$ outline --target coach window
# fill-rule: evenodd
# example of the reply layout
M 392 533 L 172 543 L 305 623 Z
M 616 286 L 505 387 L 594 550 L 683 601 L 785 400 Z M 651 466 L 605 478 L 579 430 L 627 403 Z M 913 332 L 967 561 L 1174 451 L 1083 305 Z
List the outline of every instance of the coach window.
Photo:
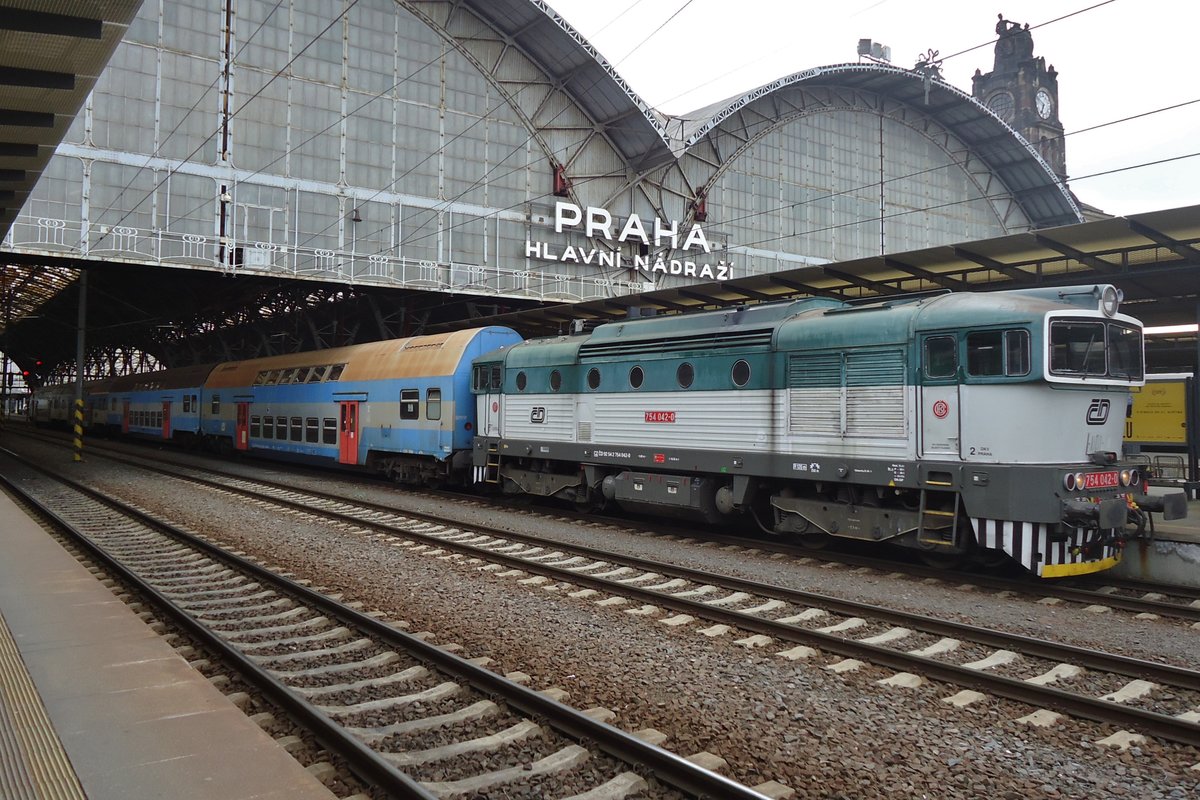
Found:
M 211 401 L 211 414 L 216 415 L 220 413 L 220 395 L 213 394 Z
M 746 386 L 750 378 L 751 372 L 751 368 L 747 361 L 743 360 L 739 360 L 734 363 L 731 373 L 731 377 L 734 385 L 740 388 Z
M 440 420 L 442 415 L 441 406 L 441 389 L 427 389 L 426 400 L 426 419 L 431 420 Z
M 587 381 L 589 388 L 593 390 L 598 389 L 601 383 L 601 376 L 600 371 L 596 368 L 591 368 L 587 375 Z
M 677 369 L 677 381 L 680 387 L 685 389 L 691 386 L 695 377 L 693 365 L 688 362 L 683 362 Z
M 337 364 L 332 366 L 326 380 L 331 381 L 338 381 L 345 367 L 345 364 Z
M 927 378 L 951 378 L 955 377 L 957 370 L 956 338 L 952 336 L 935 336 L 924 339 L 924 373 Z
M 249 436 L 252 438 L 261 438 L 261 416 L 251 416 L 250 421 L 250 425 Z
M 518 391 L 525 391 L 527 384 L 527 374 L 523 371 L 519 371 L 516 377 L 516 384 Z
M 639 366 L 635 366 L 631 368 L 629 375 L 629 383 L 632 388 L 639 389 L 642 385 L 644 381 L 644 374 L 643 369 Z
M 317 443 L 319 440 L 319 423 L 318 418 L 306 418 L 305 423 L 305 441 L 311 443 Z
M 551 390 L 557 392 L 561 387 L 562 380 L 561 373 L 557 370 L 553 370 L 550 375 L 550 386 Z
M 327 367 L 323 366 L 317 366 L 310 368 L 306 383 L 322 382 Z
M 337 420 L 333 418 L 323 418 L 323 444 L 337 444 Z
M 400 419 L 419 419 L 419 389 L 401 389 L 400 402 Z
M 263 429 L 262 436 L 267 439 L 274 438 L 274 416 L 265 416 L 263 419 Z
M 190 395 L 184 395 L 182 399 L 182 409 L 183 413 L 190 413 L 191 409 L 190 400 Z
M 293 441 L 302 441 L 303 437 L 303 421 L 301 417 L 291 417 L 291 424 L 290 439 Z

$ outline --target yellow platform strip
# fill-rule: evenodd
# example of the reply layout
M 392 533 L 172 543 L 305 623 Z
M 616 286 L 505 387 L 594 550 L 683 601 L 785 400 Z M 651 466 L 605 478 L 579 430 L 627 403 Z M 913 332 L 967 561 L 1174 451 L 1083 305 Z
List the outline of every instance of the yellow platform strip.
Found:
M 5 620 L 0 613 L 0 797 L 13 800 L 87 800 L 85 795 L 59 739 L 53 728 L 41 699 L 31 680 Z

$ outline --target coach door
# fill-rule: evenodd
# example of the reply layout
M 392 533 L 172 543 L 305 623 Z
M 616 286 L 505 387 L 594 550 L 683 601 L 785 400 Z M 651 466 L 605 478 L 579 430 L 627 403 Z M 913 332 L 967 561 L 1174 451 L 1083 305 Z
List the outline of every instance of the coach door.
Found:
M 236 405 L 236 428 L 235 449 L 240 450 L 248 450 L 249 402 L 238 402 Z
M 167 441 L 171 436 L 171 400 L 162 400 L 162 438 Z
M 501 433 L 500 419 L 502 412 L 502 368 L 500 364 L 481 364 L 474 367 L 474 387 L 477 392 L 476 396 L 477 414 L 480 436 L 499 437 Z
M 339 415 L 339 463 L 348 464 L 358 464 L 359 408 L 359 401 L 341 401 Z
M 918 435 L 920 456 L 930 458 L 958 458 L 960 438 L 959 421 L 960 411 L 958 347 L 957 338 L 954 333 L 924 335 L 921 340 L 921 369 L 917 401 L 919 405 L 920 430 Z
M 130 418 L 130 399 L 126 399 L 122 401 L 122 408 L 121 429 L 123 434 L 129 434 Z

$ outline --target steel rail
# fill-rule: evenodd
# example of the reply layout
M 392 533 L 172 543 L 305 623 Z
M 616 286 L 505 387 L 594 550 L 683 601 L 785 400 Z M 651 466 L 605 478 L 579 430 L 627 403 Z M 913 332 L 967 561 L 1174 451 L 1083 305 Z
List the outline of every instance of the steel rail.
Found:
M 855 554 L 839 553 L 836 558 L 814 550 L 771 543 L 775 552 L 840 564 L 871 568 L 885 572 L 902 570 L 910 576 L 945 580 L 950 575 L 956 575 L 977 586 L 1000 591 L 1014 591 L 1026 594 L 1035 594 L 1083 604 L 1101 604 L 1130 613 L 1150 613 L 1191 621 L 1200 621 L 1200 607 L 1164 601 L 1129 598 L 1043 580 L 1033 582 L 1027 578 L 1006 578 L 994 575 L 943 570 Z M 257 482 L 283 490 L 302 492 L 336 502 L 353 503 L 397 514 L 396 509 L 380 504 L 317 490 L 298 488 L 264 478 L 253 478 L 222 470 L 208 470 L 232 478 Z M 707 540 L 743 546 L 761 540 L 729 536 L 713 532 L 706 535 Z M 158 460 L 151 456 L 106 452 L 101 457 L 128 464 L 137 464 L 131 459 Z M 186 466 L 170 461 L 170 465 L 184 469 L 202 470 L 207 468 Z M 1146 591 L 1169 591 L 1170 587 L 1151 585 Z M 1186 590 L 1180 593 L 1189 599 L 1199 595 Z M 632 525 L 628 520 L 613 521 L 626 526 Z M 420 512 L 406 512 L 409 516 L 420 516 Z M 39 438 L 32 434 L 24 433 L 31 438 Z M 593 516 L 579 519 L 595 520 Z
M 1170 741 L 1200 747 L 1200 725 L 1169 716 L 942 662 L 936 660 L 715 607 L 691 600 L 532 562 L 479 547 L 455 542 L 341 512 L 313 507 L 297 501 L 168 470 L 160 470 L 175 477 L 353 525 L 433 543 L 441 548 L 461 552 L 528 572 L 631 597 L 641 601 L 795 643 L 804 644 L 902 671 L 921 671 L 938 680 L 1036 706 L 1045 706 L 1078 717 L 1135 728 Z M 1183 688 L 1200 688 L 1200 672 L 946 621 L 767 584 L 762 584 L 575 545 L 541 539 L 490 526 L 466 524 L 428 514 L 403 512 L 380 505 L 292 487 L 283 490 L 445 525 L 473 529 L 522 542 L 582 553 L 613 563 L 625 563 L 698 582 L 715 583 L 776 598 L 834 607 L 905 623 L 932 633 L 955 632 L 966 638 L 1001 646 L 1012 646 L 1025 642 L 1031 654 L 1062 661 L 1076 660 L 1092 668 L 1129 675 L 1150 676 Z M 237 476 L 233 479 L 270 485 L 271 481 Z
M 360 628 L 484 692 L 531 716 L 542 717 L 555 729 L 579 741 L 590 741 L 601 750 L 629 764 L 646 766 L 659 781 L 698 798 L 728 798 L 732 800 L 765 800 L 764 795 L 613 726 L 590 718 L 581 712 L 329 598 L 317 592 L 77 482 L 32 463 L 2 447 L 1 452 L 103 504 L 274 585 L 337 618 Z M 295 711 L 306 724 L 311 720 L 318 732 L 338 725 L 304 701 L 181 610 L 174 608 L 172 602 L 106 555 L 97 556 L 149 596 L 187 629 L 223 654 L 231 654 L 233 662 L 264 681 L 260 688 L 291 713 Z M 401 779 L 421 794 L 400 794 L 424 800 L 431 795 L 361 742 L 337 730 L 328 730 L 333 742 L 340 744 L 345 738 L 353 743 L 346 760 L 363 766 L 370 778 Z M 31 497 L 30 501 L 60 525 L 75 530 L 66 521 Z M 6 485 L 19 491 L 6 477 L 0 475 Z M 97 548 L 87 542 L 89 551 Z

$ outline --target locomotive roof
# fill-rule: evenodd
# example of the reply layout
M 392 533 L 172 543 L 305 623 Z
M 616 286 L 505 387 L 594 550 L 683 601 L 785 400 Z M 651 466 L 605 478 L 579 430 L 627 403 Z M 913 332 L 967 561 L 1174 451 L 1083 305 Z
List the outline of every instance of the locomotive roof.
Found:
M 449 333 L 380 341 L 315 351 L 310 351 L 218 364 L 205 386 L 212 389 L 252 386 L 258 373 L 263 370 L 335 364 L 346 364 L 339 380 L 346 381 L 445 376 L 455 373 L 468 347 L 479 333 L 489 330 L 506 330 L 501 328 L 472 328 Z
M 780 348 L 854 346 L 907 341 L 915 330 L 932 330 L 1008 324 L 1027 324 L 1051 311 L 1075 308 L 1097 310 L 1103 286 L 978 293 L 943 293 L 879 298 L 865 304 L 818 298 L 756 305 L 699 313 L 625 320 L 599 326 L 587 336 L 563 336 L 528 341 L 513 348 L 505 361 L 510 367 L 533 366 L 546 363 L 570 363 L 579 358 L 598 358 L 675 353 L 718 347 L 748 349 L 775 346 Z

